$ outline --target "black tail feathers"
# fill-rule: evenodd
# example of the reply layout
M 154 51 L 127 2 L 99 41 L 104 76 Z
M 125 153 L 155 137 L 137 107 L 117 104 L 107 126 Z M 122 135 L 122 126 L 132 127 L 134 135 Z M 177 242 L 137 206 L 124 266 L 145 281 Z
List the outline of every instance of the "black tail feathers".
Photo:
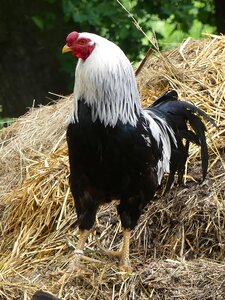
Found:
M 206 129 L 202 119 L 204 119 L 210 122 L 216 127 L 216 124 L 204 111 L 192 104 L 187 102 L 178 100 L 178 95 L 176 91 L 170 91 L 156 100 L 148 109 L 152 111 L 159 116 L 164 118 L 173 129 L 176 135 L 177 145 L 172 142 L 172 149 L 170 165 L 170 173 L 167 182 L 166 191 L 168 191 L 173 183 L 175 174 L 178 173 L 178 183 L 182 182 L 185 169 L 185 165 L 188 157 L 189 146 L 190 142 L 197 144 L 201 147 L 202 173 L 202 179 L 204 180 L 207 174 L 208 164 L 208 150 L 205 133 Z

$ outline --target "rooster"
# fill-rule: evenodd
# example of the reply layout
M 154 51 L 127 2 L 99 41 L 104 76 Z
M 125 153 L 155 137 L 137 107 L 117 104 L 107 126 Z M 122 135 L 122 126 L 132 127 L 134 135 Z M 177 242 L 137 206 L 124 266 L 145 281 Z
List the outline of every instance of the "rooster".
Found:
M 134 72 L 130 62 L 121 49 L 109 40 L 92 33 L 79 33 L 74 31 L 68 35 L 62 53 L 71 52 L 74 57 L 78 58 L 75 74 L 74 103 L 67 131 L 67 138 L 70 168 L 70 187 L 74 199 L 80 233 L 76 248 L 73 262 L 74 268 L 79 264 L 86 242 L 94 223 L 99 206 L 115 199 L 120 200 L 117 209 L 120 217 L 123 230 L 123 237 L 121 249 L 116 253 L 120 258 L 120 268 L 125 271 L 130 271 L 129 249 L 131 232 L 136 225 L 143 210 L 148 203 L 153 200 L 156 190 L 161 184 L 165 173 L 169 174 L 166 188 L 167 192 L 173 184 L 176 173 L 180 184 L 182 180 L 190 142 L 200 145 L 201 149 L 203 180 L 207 174 L 208 160 L 208 153 L 205 135 L 206 129 L 202 121 L 202 117 L 213 122 L 205 112 L 190 103 L 178 100 L 176 91 L 170 91 L 162 96 L 146 109 L 142 109 Z

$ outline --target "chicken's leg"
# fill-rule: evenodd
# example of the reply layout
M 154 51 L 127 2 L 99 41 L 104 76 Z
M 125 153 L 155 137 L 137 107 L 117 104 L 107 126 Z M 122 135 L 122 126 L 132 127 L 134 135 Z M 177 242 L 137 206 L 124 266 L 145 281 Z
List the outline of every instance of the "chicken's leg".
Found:
M 130 237 L 131 233 L 129 229 L 124 229 L 123 232 L 122 244 L 120 250 L 116 251 L 110 251 L 105 249 L 101 247 L 107 255 L 120 258 L 120 269 L 123 271 L 129 272 L 132 270 L 130 264 L 129 255 Z
M 85 245 L 85 243 L 90 233 L 90 230 L 80 230 L 80 235 L 78 240 L 76 250 L 73 252 L 75 253 L 72 261 L 69 266 L 68 270 L 62 274 L 64 275 L 59 279 L 59 283 L 63 286 L 73 272 L 78 272 L 82 270 L 82 266 L 80 263 L 81 258 L 83 254 L 83 250 Z
M 72 270 L 75 270 L 80 267 L 79 263 L 83 254 L 83 250 L 88 237 L 90 233 L 90 230 L 80 230 L 80 235 L 77 243 L 76 250 L 75 249 L 74 254 L 75 254 L 72 262 L 70 265 L 70 269 Z
M 108 250 L 104 248 L 100 245 L 99 246 L 104 252 L 105 254 L 109 256 L 118 257 L 120 260 L 120 269 L 123 271 L 129 272 L 133 270 L 132 269 L 130 265 L 129 255 L 130 237 L 131 233 L 129 229 L 124 229 L 123 232 L 122 244 L 121 245 L 120 250 L 116 251 L 112 250 Z
M 129 258 L 129 253 L 130 241 L 131 231 L 128 229 L 124 229 L 123 232 L 123 238 L 122 247 L 120 251 L 120 269 L 123 271 L 127 272 L 131 272 L 132 271 Z

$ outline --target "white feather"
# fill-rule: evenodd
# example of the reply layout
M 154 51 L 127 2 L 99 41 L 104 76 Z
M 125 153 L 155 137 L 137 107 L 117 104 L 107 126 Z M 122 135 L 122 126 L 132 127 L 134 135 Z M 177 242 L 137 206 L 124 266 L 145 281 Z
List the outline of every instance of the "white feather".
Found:
M 173 140 L 176 146 L 176 141 L 175 136 L 173 131 L 163 119 L 158 117 L 149 110 L 143 110 L 142 113 L 147 123 L 148 128 L 145 129 L 149 130 L 150 129 L 152 134 L 158 145 L 158 146 L 162 145 L 162 149 L 160 149 L 162 152 L 162 159 L 158 161 L 157 167 L 158 183 L 158 184 L 162 184 L 161 183 L 164 173 L 169 173 L 170 169 L 171 147 L 171 143 L 169 138 L 169 134 Z
M 95 121 L 98 117 L 105 126 L 109 125 L 115 126 L 119 119 L 124 124 L 129 123 L 134 126 L 136 125 L 137 117 L 140 113 L 141 109 L 140 99 L 136 83 L 134 71 L 129 61 L 121 49 L 113 43 L 97 35 L 88 33 L 83 33 L 79 36 L 88 38 L 96 44 L 95 48 L 89 57 L 84 61 L 79 59 L 76 69 L 75 74 L 74 99 L 74 110 L 73 115 L 76 121 L 78 121 L 77 102 L 82 98 L 89 104 L 92 109 L 92 120 Z

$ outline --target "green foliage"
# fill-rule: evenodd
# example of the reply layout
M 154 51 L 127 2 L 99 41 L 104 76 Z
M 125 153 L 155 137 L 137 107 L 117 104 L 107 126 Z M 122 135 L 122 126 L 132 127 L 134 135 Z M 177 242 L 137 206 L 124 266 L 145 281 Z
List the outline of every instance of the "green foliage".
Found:
M 158 41 L 160 49 L 166 49 L 174 46 L 188 36 L 199 38 L 203 32 L 211 33 L 215 32 L 214 0 L 205 1 L 187 0 L 154 0 L 150 1 L 140 0 L 120 0 L 122 5 L 130 12 L 130 14 L 120 5 L 119 1 L 97 0 L 40 0 L 47 2 L 49 6 L 53 8 L 60 3 L 63 16 L 63 20 L 64 26 L 68 27 L 68 33 L 73 30 L 94 32 L 112 40 L 120 46 L 132 61 L 139 61 L 147 50 L 151 45 L 149 41 L 137 27 L 139 27 L 151 38 L 154 34 Z M 47 11 L 39 15 L 32 16 L 33 21 L 40 30 L 53 30 L 57 25 L 56 21 L 60 17 L 52 11 Z M 74 70 L 74 58 L 70 56 L 62 56 L 58 48 L 57 56 L 61 63 L 61 71 L 66 72 L 73 76 Z M 136 24 L 134 24 L 132 17 L 136 19 Z
M 39 29 L 43 30 L 44 28 L 44 23 L 43 18 L 42 18 L 39 16 L 32 16 L 32 19 L 33 21 Z
M 4 128 L 2 127 L 7 127 L 8 126 L 13 122 L 12 118 L 0 118 L 0 129 Z
M 1 116 L 3 109 L 2 105 L 0 105 L 0 129 L 1 129 L 6 126 L 12 123 L 12 119 L 10 118 L 2 118 Z
M 42 30 L 47 29 L 45 30 L 53 29 L 55 24 L 56 14 L 52 12 L 46 12 L 41 15 L 36 15 L 32 16 L 32 19 L 33 21 L 40 30 Z M 50 2 L 53 3 L 54 3 L 53 0 Z
M 189 36 L 194 38 L 198 38 L 202 37 L 202 33 L 214 33 L 216 30 L 215 26 L 214 7 L 214 1 L 212 0 L 207 1 L 185 0 L 162 0 L 158 1 L 138 1 L 136 6 L 137 10 L 144 20 L 145 25 L 147 28 L 147 32 L 150 37 L 154 31 L 158 41 L 160 49 L 165 49 L 173 47 L 178 43 L 183 42 L 181 41 Z M 141 42 L 146 43 L 146 39 L 143 38 Z
M 133 58 L 137 55 L 141 48 L 141 44 L 136 42 L 142 38 L 142 34 L 136 29 L 121 6 L 115 1 L 101 0 L 103 1 L 95 0 L 91 1 L 87 0 L 82 0 L 78 1 L 74 0 L 62 0 L 63 9 L 65 21 L 74 23 L 74 27 L 78 31 L 90 31 L 104 36 L 111 39 L 115 42 L 119 44 L 121 48 Z

